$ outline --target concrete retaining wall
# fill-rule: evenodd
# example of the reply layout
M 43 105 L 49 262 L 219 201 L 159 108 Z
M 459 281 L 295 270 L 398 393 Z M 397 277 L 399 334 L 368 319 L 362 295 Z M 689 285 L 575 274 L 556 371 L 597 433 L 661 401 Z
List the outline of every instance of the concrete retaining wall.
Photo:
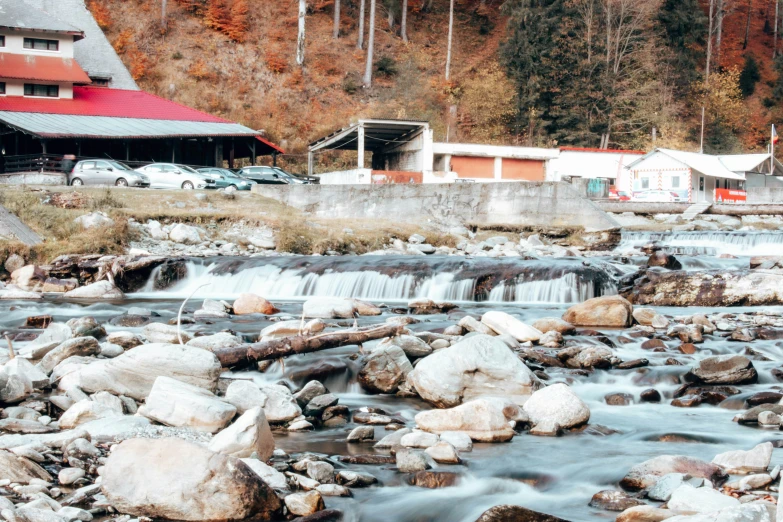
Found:
M 53 173 L 27 172 L 25 173 L 20 173 L 4 174 L 0 175 L 0 184 L 8 184 L 21 185 L 25 184 L 36 185 L 67 185 L 67 175 L 62 173 Z
M 254 185 L 253 192 L 325 218 L 355 219 L 372 218 L 424 224 L 430 222 L 453 226 L 459 224 L 486 226 L 582 227 L 588 231 L 619 229 L 619 224 L 592 202 L 580 196 L 569 184 L 552 182 L 516 182 L 491 184 L 409 184 L 383 185 Z
M 605 200 L 601 201 L 596 201 L 597 206 L 607 212 L 619 213 L 628 212 L 645 215 L 664 214 L 681 214 L 692 204 L 688 203 L 662 203 Z
M 31 229 L 17 218 L 16 216 L 0 205 L 0 239 L 9 240 L 18 240 L 30 246 L 40 244 L 43 240 Z
M 783 188 L 763 187 L 747 188 L 747 204 L 783 204 Z

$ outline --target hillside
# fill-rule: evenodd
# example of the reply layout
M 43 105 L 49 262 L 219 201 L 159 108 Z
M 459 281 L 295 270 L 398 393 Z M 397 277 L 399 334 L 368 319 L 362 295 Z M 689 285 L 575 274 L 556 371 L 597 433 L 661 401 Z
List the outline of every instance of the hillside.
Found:
M 507 77 L 501 47 L 508 38 L 508 18 L 501 14 L 502 4 L 522 5 L 514 0 L 456 0 L 452 78 L 445 81 L 448 16 L 448 0 L 409 0 L 408 44 L 401 39 L 398 0 L 379 0 L 376 22 L 375 77 L 372 89 L 361 87 L 366 52 L 357 49 L 359 0 L 342 0 L 340 39 L 332 39 L 334 0 L 308 0 L 307 37 L 304 68 L 296 65 L 297 3 L 293 0 L 265 2 L 242 0 L 168 0 L 166 31 L 160 28 L 160 0 L 90 0 L 88 4 L 141 87 L 157 94 L 262 130 L 290 153 L 283 161 L 302 165 L 307 143 L 360 117 L 412 118 L 430 121 L 439 140 L 506 143 L 598 145 L 602 135 L 596 126 L 580 130 L 566 118 L 558 133 L 533 134 L 535 125 L 525 120 L 531 111 L 522 97 L 528 76 L 516 74 L 516 83 Z M 698 145 L 702 103 L 725 115 L 711 117 L 708 110 L 708 150 L 764 150 L 769 139 L 769 124 L 782 119 L 781 101 L 772 94 L 779 78 L 772 59 L 774 0 L 724 0 L 725 10 L 721 54 L 714 67 L 721 71 L 742 70 L 749 55 L 758 63 L 760 76 L 752 93 L 730 105 L 722 98 L 723 92 L 703 102 L 700 79 L 675 92 L 674 99 L 662 108 L 649 108 L 645 98 L 671 96 L 667 85 L 634 87 L 635 111 L 655 111 L 635 132 L 614 132 L 609 147 L 651 148 L 652 126 L 658 127 L 659 144 L 695 149 Z M 225 6 L 227 14 L 239 3 L 248 10 L 239 37 L 209 18 L 212 4 Z M 554 67 L 562 81 L 585 82 L 584 91 L 591 91 L 594 77 L 568 79 L 573 59 L 564 48 Z M 696 57 L 692 77 L 703 75 L 706 45 L 703 40 L 687 46 Z M 668 44 L 654 15 L 647 30 L 658 47 Z M 579 31 L 556 19 L 570 44 Z M 709 0 L 693 0 L 694 9 L 708 13 Z M 593 99 L 571 99 L 573 113 Z M 572 0 L 571 5 L 614 1 L 619 0 Z M 335 155 L 329 168 L 339 167 L 343 156 Z M 749 12 L 751 20 L 747 48 L 744 43 Z M 394 28 L 389 27 L 389 8 L 394 15 Z M 564 0 L 552 0 L 544 3 L 570 5 Z M 648 82 L 658 81 L 658 73 L 652 71 Z

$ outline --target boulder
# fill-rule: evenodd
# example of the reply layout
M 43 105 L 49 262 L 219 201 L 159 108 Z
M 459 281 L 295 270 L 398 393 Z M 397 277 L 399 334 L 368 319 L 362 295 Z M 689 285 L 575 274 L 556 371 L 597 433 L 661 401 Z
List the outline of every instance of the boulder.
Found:
M 533 393 L 521 408 L 529 415 L 530 421 L 535 427 L 539 425 L 554 426 L 564 429 L 574 428 L 587 423 L 590 417 L 590 411 L 586 404 L 565 384 L 559 383 L 541 389 Z
M 577 326 L 606 327 L 617 327 L 622 328 L 631 326 L 633 315 L 633 306 L 629 301 L 620 296 L 604 296 L 590 299 L 580 304 L 575 305 L 568 309 L 563 316 L 563 320 Z
M 74 219 L 74 222 L 78 224 L 85 229 L 113 226 L 115 222 L 104 212 L 90 212 L 92 213 L 85 214 Z
M 77 402 L 65 411 L 59 420 L 59 427 L 62 429 L 73 429 L 85 423 L 98 419 L 110 417 L 123 417 L 123 412 L 122 405 L 117 406 L 95 401 L 89 399 L 85 399 Z
M 174 438 L 158 439 L 132 439 L 121 443 L 113 449 L 103 468 L 101 488 L 111 506 L 121 513 L 160 519 L 188 521 L 215 521 L 242 520 L 251 516 L 260 520 L 277 520 L 281 505 L 273 490 L 245 464 L 236 458 L 215 453 L 197 444 Z
M 15 270 L 11 273 L 11 284 L 17 286 L 20 290 L 27 291 L 32 291 L 40 284 L 44 282 L 47 276 L 46 272 L 38 266 L 30 264 Z
M 117 288 L 114 284 L 107 280 L 103 280 L 85 286 L 76 288 L 65 293 L 62 297 L 74 299 L 123 299 L 125 296 L 123 292 Z
M 266 484 L 275 489 L 284 490 L 288 490 L 288 483 L 285 475 L 274 468 L 255 458 L 244 458 L 240 460 L 250 467 Z
M 38 365 L 39 369 L 46 374 L 51 374 L 55 367 L 63 361 L 71 357 L 78 356 L 87 356 L 99 354 L 101 350 L 99 342 L 93 337 L 78 337 L 76 338 L 67 340 L 55 348 L 45 355 Z
M 237 336 L 227 332 L 218 332 L 217 334 L 196 337 L 187 342 L 185 345 L 192 346 L 210 351 L 214 351 L 220 348 L 225 348 L 242 345 L 243 341 Z
M 179 344 L 179 338 L 176 326 L 162 323 L 150 323 L 144 327 L 143 332 L 144 337 L 151 343 Z M 181 334 L 183 344 L 189 342 L 191 338 L 186 332 L 182 331 Z
M 559 318 L 554 318 L 550 317 L 536 320 L 532 323 L 532 327 L 542 332 L 546 333 L 554 330 L 562 335 L 569 335 L 574 334 L 576 330 L 573 325 Z
M 400 335 L 393 338 L 385 339 L 378 343 L 374 351 L 385 346 L 392 345 L 400 347 L 410 359 L 425 357 L 433 352 L 433 348 L 420 338 L 412 335 Z
M 263 407 L 268 399 L 267 395 L 261 391 L 257 385 L 250 381 L 242 380 L 233 380 L 226 389 L 225 400 L 236 407 L 238 412 L 241 414 L 254 408 L 259 406 Z
M 79 387 L 88 392 L 108 391 L 116 395 L 123 395 L 138 400 L 144 400 L 150 392 L 157 378 L 161 376 L 169 377 L 212 391 L 216 389 L 221 370 L 221 366 L 215 355 L 202 349 L 179 345 L 159 344 L 147 344 L 130 350 L 115 358 L 107 360 L 100 360 L 79 369 L 78 374 Z
M 656 484 L 660 478 L 671 473 L 678 473 L 687 474 L 693 477 L 705 478 L 716 484 L 721 484 L 727 479 L 727 475 L 718 465 L 690 457 L 670 455 L 662 455 L 648 460 L 631 468 L 627 475 L 621 480 L 620 485 L 625 489 L 633 491 L 650 488 Z
M 738 499 L 725 495 L 714 489 L 705 487 L 695 488 L 689 484 L 683 484 L 673 492 L 670 499 L 667 504 L 668 508 L 673 511 L 688 514 L 713 512 L 728 507 L 740 506 L 740 502 Z
M 758 374 L 751 361 L 747 357 L 739 355 L 720 355 L 702 359 L 699 363 L 697 367 L 692 368 L 690 372 L 685 376 L 686 380 L 707 384 L 742 384 L 755 383 L 758 378 Z
M 234 301 L 233 306 L 234 314 L 239 315 L 255 314 L 272 315 L 278 313 L 279 311 L 275 306 L 262 297 L 251 293 L 243 293 Z
M 420 360 L 415 368 L 408 376 L 408 380 L 422 398 L 442 408 L 453 407 L 466 400 L 486 395 L 496 396 L 500 395 L 508 397 L 521 404 L 536 390 L 541 387 L 541 383 L 533 373 L 500 339 L 478 333 L 466 338 L 452 346 L 438 351 Z
M 629 508 L 624 511 L 616 518 L 616 522 L 660 522 L 676 515 L 675 513 L 667 509 L 656 508 L 651 506 L 644 505 Z
M 317 491 L 309 491 L 305 492 L 300 492 L 287 495 L 284 500 L 287 508 L 290 513 L 297 516 L 308 516 L 324 509 L 325 506 L 321 494 Z
M 650 308 L 637 308 L 639 307 L 633 309 L 632 315 L 636 322 L 644 326 L 651 326 L 653 318 L 658 314 L 654 309 Z
M 161 376 L 156 379 L 145 404 L 138 409 L 138 414 L 168 426 L 177 427 L 186 427 L 199 431 L 214 433 L 222 429 L 229 423 L 236 413 L 236 408 L 230 404 L 218 398 L 211 392 L 201 387 L 179 381 L 169 377 Z M 222 439 L 218 444 L 223 448 L 228 442 Z
M 280 385 L 264 385 L 259 389 L 265 394 L 267 398 L 263 405 L 267 420 L 271 423 L 282 423 L 290 421 L 298 417 L 302 414 L 302 410 L 297 403 L 291 392 L 287 387 Z
M 487 335 L 496 335 L 496 332 L 486 325 L 471 316 L 467 315 L 461 319 L 457 324 L 469 332 L 476 332 Z
M 407 473 L 422 471 L 430 468 L 431 467 L 428 456 L 422 451 L 408 448 L 399 448 L 395 453 L 396 466 L 400 472 Z
M 202 240 L 200 230 L 194 227 L 180 223 L 174 226 L 169 233 L 169 237 L 172 242 L 190 245 L 199 244 Z
M 106 331 L 94 317 L 88 316 L 75 318 L 66 322 L 66 326 L 70 328 L 72 333 L 72 337 L 80 337 L 89 336 L 98 339 L 103 339 L 106 335 Z
M 209 449 L 215 452 L 241 458 L 249 457 L 255 452 L 259 460 L 266 461 L 271 457 L 275 448 L 274 440 L 263 409 L 259 406 L 247 411 L 228 427 L 216 434 L 209 443 Z
M 624 492 L 615 490 L 604 490 L 593 495 L 588 505 L 595 508 L 611 511 L 624 511 L 628 508 L 646 504 L 638 499 L 632 497 L 628 494 Z
M 485 313 L 482 317 L 481 322 L 489 327 L 498 334 L 502 334 L 509 335 L 520 342 L 537 341 L 542 337 L 543 333 L 535 328 L 526 324 L 520 320 L 504 312 L 496 311 L 491 311 Z
M 48 472 L 37 464 L 23 457 L 18 456 L 9 451 L 4 450 L 0 450 L 0 480 L 8 480 L 13 483 L 29 484 L 31 481 L 38 480 L 51 481 L 52 479 Z
M 770 464 L 773 451 L 773 444 L 769 441 L 756 446 L 752 449 L 747 451 L 738 450 L 730 451 L 716 455 L 712 463 L 722 467 L 730 474 L 744 474 L 766 472 Z
M 568 522 L 557 517 L 545 514 L 528 509 L 521 506 L 511 505 L 499 505 L 491 508 L 484 512 L 475 522 Z
M 399 386 L 414 369 L 402 348 L 391 344 L 386 344 L 377 347 L 366 357 L 364 366 L 358 375 L 358 379 L 362 386 L 370 392 L 379 393 L 395 393 Z
M 276 322 L 266 327 L 259 333 L 262 340 L 273 339 L 299 335 L 299 334 L 310 335 L 318 333 L 324 330 L 326 325 L 324 321 L 320 319 L 313 319 L 303 324 L 301 320 L 292 320 Z
M 485 442 L 503 442 L 512 439 L 515 433 L 498 402 L 485 399 L 477 399 L 450 409 L 419 412 L 415 417 L 416 424 L 422 430 L 437 434 L 455 431 L 463 432 L 474 441 Z
M 436 444 L 425 449 L 425 451 L 435 462 L 445 464 L 458 464 L 461 462 L 457 450 L 449 442 L 441 441 Z
M 23 257 L 17 254 L 12 254 L 7 257 L 3 266 L 8 273 L 12 273 L 17 270 L 25 266 L 25 262 Z
M 340 318 L 354 318 L 355 306 L 353 299 L 333 297 L 315 297 L 307 300 L 303 305 L 303 313 L 304 317 L 311 318 L 335 319 Z

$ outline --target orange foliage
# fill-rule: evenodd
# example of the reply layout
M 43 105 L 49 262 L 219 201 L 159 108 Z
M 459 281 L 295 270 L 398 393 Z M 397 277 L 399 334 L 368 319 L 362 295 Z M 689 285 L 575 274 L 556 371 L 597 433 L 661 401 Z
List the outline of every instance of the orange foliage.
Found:
M 102 30 L 108 30 L 112 24 L 112 20 L 109 11 L 101 1 L 97 0 L 90 0 L 87 4 L 88 9 L 90 10 L 96 22 Z
M 208 27 L 221 31 L 225 30 L 229 23 L 229 12 L 225 0 L 209 0 L 205 17 L 204 22 Z
M 301 91 L 303 87 L 304 79 L 302 69 L 301 67 L 297 67 L 290 75 L 288 79 L 285 81 L 284 85 L 289 88 L 296 91 Z
M 226 30 L 227 35 L 232 39 L 238 42 L 242 42 L 249 27 L 248 16 L 249 9 L 246 0 L 235 0 L 231 8 L 230 15 L 230 19 L 227 25 Z
M 265 55 L 265 62 L 269 70 L 275 73 L 280 73 L 284 72 L 287 68 L 288 63 L 287 61 L 278 50 L 271 48 L 267 48 Z
M 129 59 L 129 70 L 134 80 L 138 80 L 142 78 L 146 75 L 148 66 L 148 59 L 146 55 L 134 47 L 134 48 L 127 51 L 126 55 Z
M 205 8 L 205 0 L 177 0 L 177 3 L 187 11 L 197 15 L 203 15 Z
M 133 39 L 133 31 L 129 29 L 125 29 L 121 31 L 114 42 L 114 48 L 117 53 L 121 55 L 125 53 Z
M 188 70 L 188 75 L 199 81 L 204 80 L 215 80 L 216 76 L 213 72 L 209 71 L 209 70 L 203 60 L 199 59 L 192 64 Z

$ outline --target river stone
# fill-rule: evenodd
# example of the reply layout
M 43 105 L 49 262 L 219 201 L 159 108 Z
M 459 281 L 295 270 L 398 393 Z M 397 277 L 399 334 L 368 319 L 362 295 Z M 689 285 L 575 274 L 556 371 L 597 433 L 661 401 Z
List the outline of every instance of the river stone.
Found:
M 425 453 L 431 457 L 435 462 L 445 464 L 459 464 L 461 461 L 455 448 L 449 442 L 441 441 L 436 444 L 425 449 Z
M 614 490 L 604 490 L 593 495 L 588 505 L 592 507 L 609 511 L 622 511 L 635 506 L 644 505 L 644 502 L 631 497 L 625 492 Z
M 476 332 L 487 335 L 496 335 L 495 331 L 491 329 L 491 328 L 475 319 L 474 317 L 467 315 L 461 319 L 457 324 L 469 332 Z
M 658 314 L 654 309 L 650 308 L 634 308 L 632 315 L 636 322 L 644 326 L 651 326 L 653 318 Z
M 303 409 L 304 415 L 310 417 L 319 416 L 328 408 L 335 405 L 339 402 L 339 398 L 336 395 L 329 393 L 328 393 L 314 397 Z
M 124 293 L 108 280 L 104 280 L 71 290 L 62 295 L 64 298 L 77 299 L 124 299 Z
M 562 335 L 570 335 L 576 333 L 576 328 L 571 324 L 559 318 L 550 317 L 536 320 L 532 323 L 532 327 L 542 332 L 546 333 L 554 330 Z
M 531 423 L 535 426 L 542 423 L 548 425 L 556 424 L 564 429 L 576 427 L 587 423 L 590 417 L 590 411 L 586 404 L 565 384 L 559 383 L 541 389 L 535 392 L 521 408 L 529 415 Z
M 260 390 L 267 397 L 263 404 L 264 411 L 269 422 L 274 424 L 288 422 L 298 417 L 302 414 L 302 410 L 297 403 L 291 392 L 286 386 L 269 384 L 261 386 Z
M 367 357 L 364 366 L 358 375 L 358 379 L 362 386 L 370 392 L 381 393 L 395 393 L 399 386 L 406 378 L 413 368 L 404 351 L 401 347 L 390 344 L 376 347 Z
M 484 512 L 475 522 L 568 522 L 563 519 L 531 510 L 520 506 L 512 505 L 499 505 L 491 508 Z
M 249 293 L 243 293 L 234 301 L 233 306 L 234 314 L 238 315 L 255 314 L 272 315 L 280 312 L 277 308 L 264 298 L 255 294 Z
M 616 522 L 660 522 L 677 515 L 668 509 L 655 508 L 651 506 L 643 505 L 629 508 L 624 511 L 616 518 Z
M 307 300 L 303 306 L 303 316 L 309 318 L 336 319 L 340 318 L 347 319 L 354 317 L 355 305 L 352 299 L 335 297 L 315 297 Z
M 50 385 L 50 380 L 46 373 L 42 372 L 38 366 L 34 365 L 28 360 L 21 357 L 17 357 L 5 363 L 1 370 L 8 376 L 17 376 L 30 385 L 34 389 L 41 389 Z
M 375 438 L 374 430 L 374 426 L 358 426 L 351 431 L 347 437 L 346 441 L 350 443 L 351 442 L 358 442 L 371 441 Z
M 692 368 L 685 377 L 688 380 L 708 384 L 743 384 L 754 383 L 758 380 L 758 375 L 751 361 L 747 357 L 739 355 L 721 355 L 702 359 L 699 363 L 697 367 Z
M 493 337 L 481 334 L 477 334 L 466 338 L 450 347 L 436 352 L 420 360 L 416 367 L 408 376 L 408 380 L 422 398 L 442 408 L 453 407 L 466 400 L 486 395 L 507 397 L 518 403 L 523 403 L 529 395 L 541 387 L 541 383 L 532 371 L 501 341 Z
M 440 437 L 441 441 L 450 443 L 458 452 L 471 452 L 473 448 L 472 438 L 467 433 L 459 431 L 445 431 L 440 433 Z
M 242 340 L 237 336 L 227 332 L 218 332 L 217 334 L 196 337 L 186 342 L 186 345 L 192 346 L 210 351 L 214 351 L 221 348 L 226 348 L 238 346 L 243 344 Z
M 65 518 L 66 522 L 91 522 L 93 519 L 93 515 L 88 511 L 74 507 L 70 506 L 66 506 L 61 508 L 57 512 L 57 514 Z
M 350 299 L 353 303 L 355 313 L 361 316 L 379 316 L 383 312 L 381 308 L 371 303 L 362 300 L 356 299 Z
M 216 389 L 221 370 L 221 366 L 215 355 L 210 352 L 201 349 L 179 345 L 161 344 L 147 344 L 128 351 L 113 359 L 101 360 L 81 368 L 78 372 L 79 387 L 88 392 L 108 391 L 116 395 L 123 395 L 138 400 L 144 400 L 150 392 L 156 379 L 161 376 L 170 377 L 212 391 Z
M 150 323 L 144 327 L 143 334 L 149 343 L 158 344 L 180 344 L 176 326 L 162 323 Z M 191 338 L 186 332 L 181 331 L 182 343 L 187 343 Z
M 396 459 L 396 466 L 400 472 L 407 473 L 422 471 L 430 468 L 428 456 L 423 451 L 409 448 L 401 448 L 397 450 L 395 457 Z
M 402 428 L 387 435 L 377 442 L 373 447 L 377 449 L 389 449 L 393 448 L 397 446 L 401 446 L 401 440 L 403 436 L 412 432 L 411 428 Z
M 400 444 L 404 447 L 412 448 L 425 449 L 438 444 L 439 438 L 437 434 L 417 430 L 403 436 L 400 440 Z
M 25 291 L 31 291 L 46 279 L 47 275 L 46 271 L 35 265 L 31 264 L 17 269 L 11 272 L 11 284 L 15 285 Z
M 53 512 L 51 506 L 44 502 L 43 503 L 39 502 L 36 504 L 25 505 L 16 510 L 14 520 L 22 520 L 26 522 L 69 522 L 65 517 Z
M 255 452 L 259 460 L 266 461 L 271 457 L 275 448 L 275 444 L 272 433 L 262 408 L 259 406 L 245 412 L 232 424 L 215 435 L 210 442 L 208 448 L 214 452 L 241 458 L 248 458 Z
M 712 462 L 722 467 L 730 474 L 742 474 L 766 472 L 770 464 L 773 450 L 773 444 L 769 441 L 756 446 L 752 449 L 747 451 L 738 450 L 730 451 L 716 455 Z
M 305 384 L 305 386 L 298 392 L 293 395 L 297 402 L 301 406 L 305 406 L 315 397 L 326 394 L 327 390 L 321 382 L 316 380 L 311 380 Z
M 198 228 L 180 223 L 174 226 L 169 232 L 169 237 L 172 242 L 190 245 L 195 245 L 201 243 L 201 234 Z
M 87 317 L 75 318 L 66 322 L 66 326 L 70 328 L 72 333 L 72 337 L 94 337 L 97 339 L 103 339 L 106 335 L 106 330 L 98 323 L 94 317 L 86 316 Z
M 542 337 L 543 333 L 535 328 L 526 324 L 520 320 L 504 312 L 498 311 L 491 311 L 485 313 L 482 317 L 481 322 L 489 327 L 497 333 L 509 335 L 520 342 L 537 341 Z
M 580 304 L 575 305 L 568 309 L 563 316 L 563 320 L 568 322 L 578 327 L 583 326 L 626 327 L 631 326 L 632 320 L 633 306 L 629 301 L 620 296 L 604 296 L 590 299 Z
M 460 479 L 459 473 L 444 471 L 432 471 L 424 470 L 416 472 L 409 476 L 407 480 L 410 485 L 423 488 L 432 489 L 438 489 L 456 486 Z
M 312 479 L 322 484 L 333 483 L 334 481 L 334 467 L 327 462 L 310 460 L 306 464 L 306 474 Z
M 78 401 L 62 414 L 59 420 L 59 427 L 62 429 L 73 429 L 85 423 L 98 419 L 110 417 L 119 417 L 123 416 L 123 410 L 121 404 L 119 408 L 103 403 L 94 401 L 89 399 Z
M 4 450 L 0 450 L 0 480 L 9 480 L 14 483 L 28 484 L 36 479 L 50 482 L 52 479 L 48 472 L 37 464 L 23 457 L 18 456 L 9 451 Z
M 721 493 L 714 489 L 705 487 L 695 488 L 689 484 L 683 484 L 673 492 L 667 504 L 668 509 L 676 512 L 689 513 L 706 513 L 716 511 L 722 508 L 728 507 L 739 506 L 740 502 L 735 498 Z
M 412 359 L 423 357 L 425 357 L 433 352 L 433 348 L 420 338 L 412 335 L 400 335 L 395 337 L 382 340 L 376 347 L 374 351 L 378 350 L 379 348 L 391 345 L 400 347 L 405 353 L 405 355 Z
M 242 520 L 251 516 L 261 520 L 275 520 L 281 506 L 274 492 L 246 465 L 236 458 L 215 453 L 197 444 L 174 438 L 158 439 L 132 439 L 121 443 L 113 449 L 103 468 L 101 488 L 111 506 L 121 513 L 160 519 L 191 521 L 213 521 Z
M 337 473 L 336 479 L 337 483 L 351 488 L 360 487 L 367 487 L 378 482 L 377 478 L 370 474 L 356 471 L 342 470 Z
M 681 473 L 696 477 L 707 479 L 716 484 L 721 484 L 726 480 L 727 476 L 720 466 L 691 457 L 670 455 L 662 455 L 648 460 L 632 467 L 626 476 L 621 480 L 620 484 L 623 488 L 633 491 L 652 488 L 663 476 L 672 473 Z
M 21 350 L 25 355 L 29 355 L 33 359 L 41 359 L 50 351 L 72 337 L 72 332 L 70 328 L 62 323 L 52 323 L 49 324 L 42 334 Z
M 233 380 L 228 386 L 226 390 L 224 399 L 229 403 L 236 407 L 237 411 L 241 414 L 258 406 L 263 407 L 269 398 L 257 385 L 250 381 L 242 380 Z
M 77 356 L 83 356 L 98 355 L 101 350 L 100 345 L 94 337 L 80 337 L 67 340 L 48 353 L 44 357 L 37 366 L 46 374 L 50 374 L 59 363 L 70 357 Z
M 264 481 L 269 486 L 277 490 L 288 490 L 288 482 L 284 474 L 274 468 L 255 458 L 244 458 L 240 460 L 244 463 Z
M 651 499 L 665 502 L 669 500 L 673 492 L 683 484 L 688 477 L 689 476 L 681 473 L 670 473 L 660 478 L 655 484 L 647 493 L 647 497 Z
M 502 409 L 496 402 L 485 399 L 477 399 L 456 407 L 444 410 L 431 410 L 418 413 L 415 417 L 416 423 L 420 429 L 437 434 L 448 431 L 456 431 L 465 432 L 473 441 L 488 442 L 502 442 L 510 440 L 515 434 L 508 421 Z
M 143 340 L 137 335 L 131 332 L 123 331 L 118 332 L 113 332 L 107 335 L 106 341 L 113 344 L 121 346 L 123 349 L 128 350 L 144 344 Z
M 236 408 L 230 404 L 218 398 L 211 392 L 201 387 L 179 381 L 168 377 L 162 376 L 157 378 L 147 399 L 145 404 L 138 409 L 138 414 L 168 426 L 177 427 L 186 427 L 199 431 L 214 433 L 222 429 L 229 423 L 236 413 Z M 223 449 L 231 442 L 221 439 L 217 446 Z M 244 454 L 240 456 L 250 456 Z
M 285 497 L 284 502 L 290 513 L 297 516 L 308 516 L 324 509 L 325 507 L 321 494 L 317 491 L 302 492 L 293 493 Z
M 83 469 L 77 468 L 64 468 L 59 471 L 58 476 L 58 480 L 61 485 L 72 485 L 78 480 L 84 477 L 86 473 Z

